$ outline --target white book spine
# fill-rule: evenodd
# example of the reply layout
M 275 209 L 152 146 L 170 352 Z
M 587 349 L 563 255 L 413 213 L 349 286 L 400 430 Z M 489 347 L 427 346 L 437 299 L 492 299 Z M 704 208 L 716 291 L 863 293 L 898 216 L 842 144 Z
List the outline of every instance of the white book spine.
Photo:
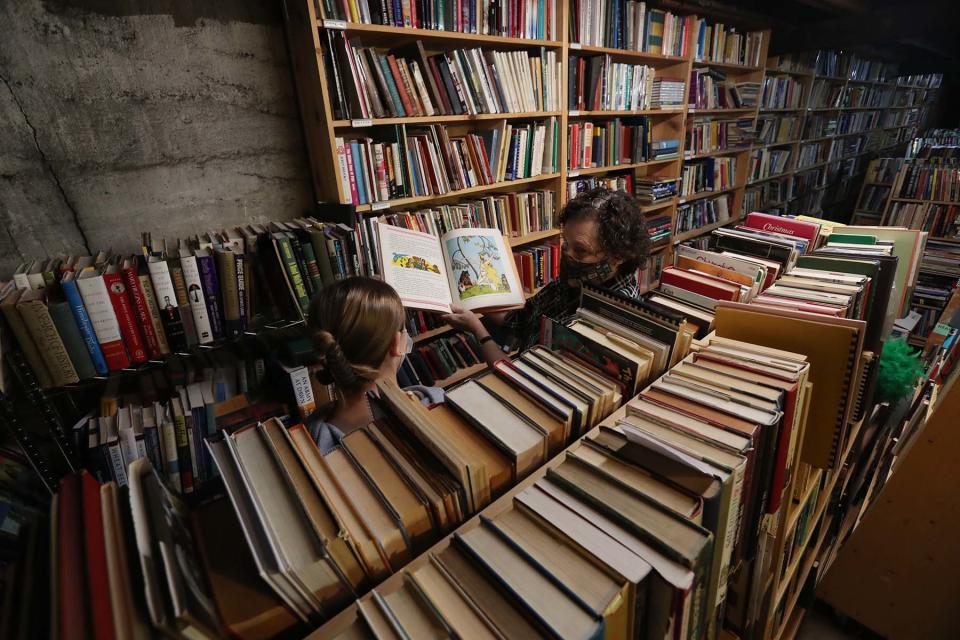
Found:
M 195 256 L 182 256 L 181 264 L 187 289 L 187 293 L 196 327 L 199 343 L 204 344 L 213 342 L 213 336 L 202 287 L 202 283 Z
M 338 136 L 335 140 L 338 163 L 339 179 L 342 193 L 346 199 L 350 198 L 351 192 L 349 180 L 349 172 L 347 164 L 344 138 Z
M 176 438 L 174 425 L 167 407 L 159 402 L 154 402 L 154 410 L 155 419 L 160 435 L 160 441 L 162 456 L 165 463 L 165 473 L 171 485 L 176 491 L 181 492 L 182 488 L 179 470 Z
M 104 281 L 101 275 L 93 277 L 80 278 L 76 280 L 77 286 L 93 327 L 97 339 L 101 344 L 105 344 L 117 341 L 123 341 L 118 321 Z

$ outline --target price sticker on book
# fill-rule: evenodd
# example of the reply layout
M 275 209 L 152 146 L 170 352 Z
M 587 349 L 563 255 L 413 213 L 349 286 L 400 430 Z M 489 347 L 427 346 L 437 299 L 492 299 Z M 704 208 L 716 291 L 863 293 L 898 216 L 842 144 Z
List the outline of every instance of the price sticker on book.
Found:
M 576 177 L 580 176 L 580 171 L 569 171 L 567 174 L 568 177 Z
M 389 202 L 383 201 L 385 202 L 377 202 L 371 204 L 371 211 L 377 211 L 381 210 L 388 209 L 390 205 Z
M 573 50 L 581 50 L 582 48 L 582 44 L 580 43 L 570 43 L 569 48 Z
M 351 121 L 351 126 L 355 128 L 364 127 L 369 127 L 373 125 L 372 119 L 355 119 Z
M 347 29 L 347 22 L 343 20 L 325 19 L 323 22 L 323 26 L 330 29 L 345 30 Z
M 570 110 L 568 113 L 569 116 L 578 116 L 581 114 L 580 110 Z

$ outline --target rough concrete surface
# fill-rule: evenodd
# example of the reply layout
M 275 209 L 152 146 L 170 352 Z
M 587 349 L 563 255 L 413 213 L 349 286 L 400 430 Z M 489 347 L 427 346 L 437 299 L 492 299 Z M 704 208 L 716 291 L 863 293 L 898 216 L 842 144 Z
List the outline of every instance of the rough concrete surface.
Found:
M 142 230 L 173 238 L 250 221 L 292 218 L 311 209 L 312 193 L 279 0 L 0 0 L 0 187 L 0 278 L 7 278 L 20 260 L 103 249 L 134 251 Z

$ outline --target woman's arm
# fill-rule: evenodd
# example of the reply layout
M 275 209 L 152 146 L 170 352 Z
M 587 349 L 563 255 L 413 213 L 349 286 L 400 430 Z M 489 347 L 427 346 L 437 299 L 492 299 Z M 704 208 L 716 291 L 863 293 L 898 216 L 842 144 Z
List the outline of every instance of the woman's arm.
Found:
M 455 328 L 464 331 L 472 333 L 478 342 L 491 335 L 478 316 L 471 311 L 453 304 L 452 313 L 443 315 L 443 320 Z M 481 345 L 481 356 L 490 368 L 494 363 L 504 358 L 505 354 L 498 344 L 494 340 L 490 339 L 484 341 Z

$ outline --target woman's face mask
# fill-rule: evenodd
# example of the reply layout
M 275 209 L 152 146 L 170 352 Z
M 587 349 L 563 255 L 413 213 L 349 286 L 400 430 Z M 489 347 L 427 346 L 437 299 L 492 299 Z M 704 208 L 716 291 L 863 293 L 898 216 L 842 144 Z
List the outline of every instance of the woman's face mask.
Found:
M 559 271 L 559 278 L 565 281 L 575 280 L 596 283 L 602 283 L 608 281 L 614 276 L 615 272 L 609 260 L 604 259 L 594 262 L 585 262 L 574 259 L 563 253 L 560 260 Z

